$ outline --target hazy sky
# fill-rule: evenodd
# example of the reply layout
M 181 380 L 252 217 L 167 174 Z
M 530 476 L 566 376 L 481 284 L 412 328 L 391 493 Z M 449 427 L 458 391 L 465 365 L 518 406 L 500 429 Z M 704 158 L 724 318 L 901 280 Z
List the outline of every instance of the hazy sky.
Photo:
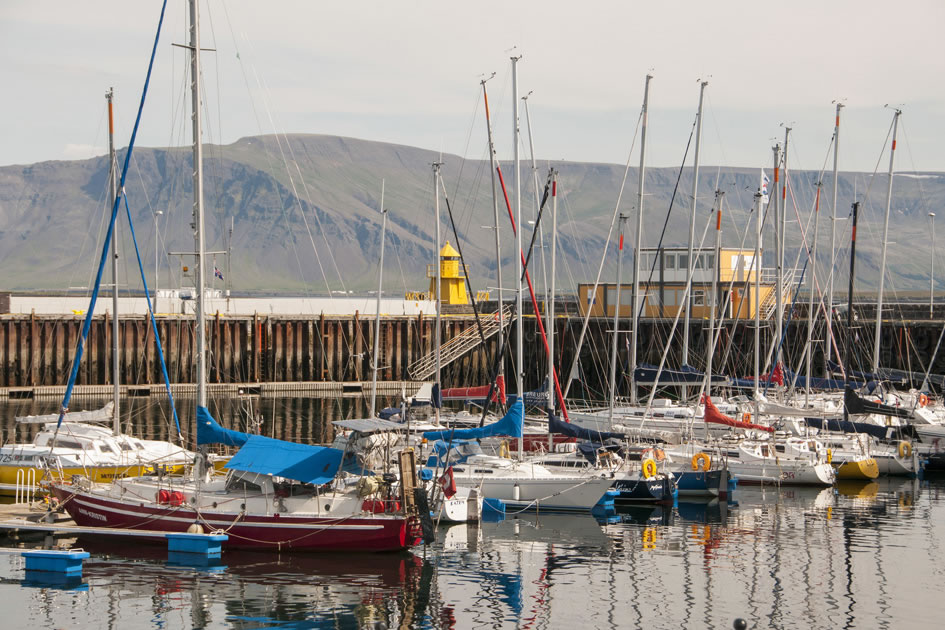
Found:
M 202 2 L 202 45 L 216 50 L 204 55 L 207 120 L 206 141 L 228 143 L 244 136 L 276 131 L 331 134 L 405 144 L 478 158 L 486 154 L 479 81 L 482 74 L 497 73 L 488 84 L 500 157 L 511 156 L 511 54 L 519 54 L 520 95 L 533 91 L 529 104 L 537 158 L 625 163 L 642 102 L 645 73 L 652 72 L 648 165 L 677 166 L 682 158 L 698 103 L 698 78 L 708 79 L 702 165 L 767 166 L 774 138 L 783 139 L 782 123 L 792 125 L 792 168 L 820 169 L 828 157 L 835 99 L 845 99 L 840 154 L 842 170 L 885 171 L 889 161 L 882 153 L 895 105 L 904 109 L 896 170 L 945 170 L 945 61 L 939 32 L 945 23 L 943 0 L 797 0 L 779 4 L 740 0 L 655 2 L 629 1 L 510 1 L 231 1 Z M 127 146 L 161 6 L 160 0 L 4 0 L 0 5 L 0 82 L 4 94 L 0 133 L 0 165 L 81 158 L 105 152 L 105 92 L 110 85 L 116 89 L 119 146 Z M 138 145 L 163 146 L 188 143 L 186 52 L 170 44 L 186 42 L 186 1 L 170 1 Z

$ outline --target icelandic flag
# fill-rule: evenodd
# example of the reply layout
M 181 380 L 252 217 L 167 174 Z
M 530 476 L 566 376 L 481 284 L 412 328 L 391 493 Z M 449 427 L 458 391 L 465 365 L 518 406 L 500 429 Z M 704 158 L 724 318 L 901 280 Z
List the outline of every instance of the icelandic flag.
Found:
M 762 197 L 762 203 L 766 205 L 769 201 L 768 189 L 769 179 L 765 173 L 763 168 L 761 171 L 761 179 L 760 190 Z
M 219 269 L 219 268 L 215 266 L 214 269 L 214 276 L 219 279 L 223 281 L 224 277 L 222 273 Z

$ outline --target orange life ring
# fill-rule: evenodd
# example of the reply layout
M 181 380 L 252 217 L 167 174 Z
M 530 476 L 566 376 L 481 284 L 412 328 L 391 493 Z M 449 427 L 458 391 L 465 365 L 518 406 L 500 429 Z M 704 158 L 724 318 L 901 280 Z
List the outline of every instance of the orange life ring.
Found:
M 709 472 L 711 465 L 711 457 L 707 453 L 701 452 L 692 457 L 691 463 L 693 471 L 698 471 L 700 467 L 700 461 L 701 463 L 701 467 L 704 472 Z
M 747 412 L 744 412 L 742 416 L 742 421 L 745 423 L 750 423 L 751 421 L 751 414 Z
M 928 405 L 929 401 L 928 396 L 925 394 L 920 394 L 918 398 L 918 404 L 920 407 L 924 407 Z

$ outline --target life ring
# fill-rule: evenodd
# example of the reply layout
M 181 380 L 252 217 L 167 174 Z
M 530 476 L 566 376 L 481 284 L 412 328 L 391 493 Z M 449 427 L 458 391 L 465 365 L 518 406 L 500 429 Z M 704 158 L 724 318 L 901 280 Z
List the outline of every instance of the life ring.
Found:
M 828 448 L 827 450 L 826 448 L 826 460 L 828 464 L 832 464 L 833 457 L 832 450 L 832 449 Z
M 693 471 L 698 471 L 700 467 L 700 461 L 701 463 L 701 467 L 704 472 L 709 472 L 711 465 L 711 457 L 707 453 L 701 452 L 692 457 L 691 463 Z
M 918 398 L 918 404 L 920 407 L 924 407 L 928 405 L 929 401 L 928 396 L 925 394 L 920 394 Z
M 900 458 L 904 458 L 911 457 L 912 453 L 912 446 L 910 442 L 906 441 L 901 441 L 898 446 L 898 451 Z
M 744 412 L 742 416 L 742 421 L 747 424 L 751 423 L 751 414 L 747 412 Z
M 653 477 L 658 474 L 658 468 L 656 462 L 652 459 L 647 459 L 643 462 L 642 471 L 643 475 L 645 479 L 649 479 Z
M 641 459 L 652 459 L 661 462 L 665 460 L 665 453 L 662 449 L 658 448 L 648 448 L 641 452 Z

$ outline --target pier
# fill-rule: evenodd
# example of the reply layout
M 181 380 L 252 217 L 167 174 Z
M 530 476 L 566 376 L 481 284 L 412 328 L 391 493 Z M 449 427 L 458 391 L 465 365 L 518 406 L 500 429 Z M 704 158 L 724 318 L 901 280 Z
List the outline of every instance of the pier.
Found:
M 264 394 L 307 392 L 325 396 L 356 395 L 370 390 L 374 334 L 380 334 L 379 393 L 396 393 L 413 387 L 408 367 L 433 351 L 435 319 L 429 316 L 383 316 L 376 332 L 373 317 L 261 315 L 214 315 L 208 322 L 208 376 L 211 390 Z M 0 397 L 12 399 L 62 395 L 84 319 L 79 315 L 0 315 Z M 932 359 L 932 373 L 945 373 L 945 353 L 932 357 L 943 325 L 940 312 L 930 319 L 927 305 L 892 305 L 884 319 L 880 354 L 882 367 L 923 372 Z M 119 367 L 123 393 L 128 396 L 162 396 L 165 391 L 149 315 L 120 318 Z M 194 388 L 194 318 L 186 315 L 158 315 L 156 320 L 173 393 L 187 393 Z M 107 395 L 111 394 L 112 362 L 111 318 L 108 314 L 93 317 L 85 356 L 79 371 L 76 394 Z M 610 347 L 611 317 L 593 317 L 581 355 L 581 385 L 589 393 L 605 391 L 603 370 Z M 488 382 L 496 350 L 495 336 L 443 368 L 444 387 Z M 717 361 L 727 355 L 727 363 L 716 368 L 721 373 L 746 375 L 744 359 L 752 355 L 754 340 L 752 321 L 722 321 L 721 345 L 729 352 L 716 352 Z M 524 374 L 526 388 L 540 387 L 547 362 L 533 312 L 524 316 L 524 365 L 535 366 Z M 570 367 L 583 320 L 571 308 L 555 319 L 555 362 L 562 373 Z M 651 318 L 641 320 L 639 361 L 658 364 L 672 320 Z M 788 364 L 798 370 L 806 334 L 806 306 L 798 304 L 787 329 L 784 345 Z M 458 314 L 443 317 L 442 336 L 444 341 L 476 329 L 474 316 Z M 699 320 L 690 329 L 690 352 L 697 357 L 705 354 L 708 320 Z M 875 306 L 857 304 L 860 338 L 870 342 Z M 812 358 L 816 375 L 823 373 L 823 343 L 819 343 Z M 773 334 L 773 322 L 762 322 L 762 344 L 770 344 Z M 834 326 L 837 348 L 843 348 L 846 327 L 838 324 Z M 619 362 L 626 365 L 627 347 L 621 342 Z M 514 374 L 514 363 L 506 356 L 506 374 Z M 679 326 L 673 347 L 681 346 Z M 621 332 L 627 332 L 630 323 L 621 321 Z M 815 337 L 823 336 L 822 323 Z

